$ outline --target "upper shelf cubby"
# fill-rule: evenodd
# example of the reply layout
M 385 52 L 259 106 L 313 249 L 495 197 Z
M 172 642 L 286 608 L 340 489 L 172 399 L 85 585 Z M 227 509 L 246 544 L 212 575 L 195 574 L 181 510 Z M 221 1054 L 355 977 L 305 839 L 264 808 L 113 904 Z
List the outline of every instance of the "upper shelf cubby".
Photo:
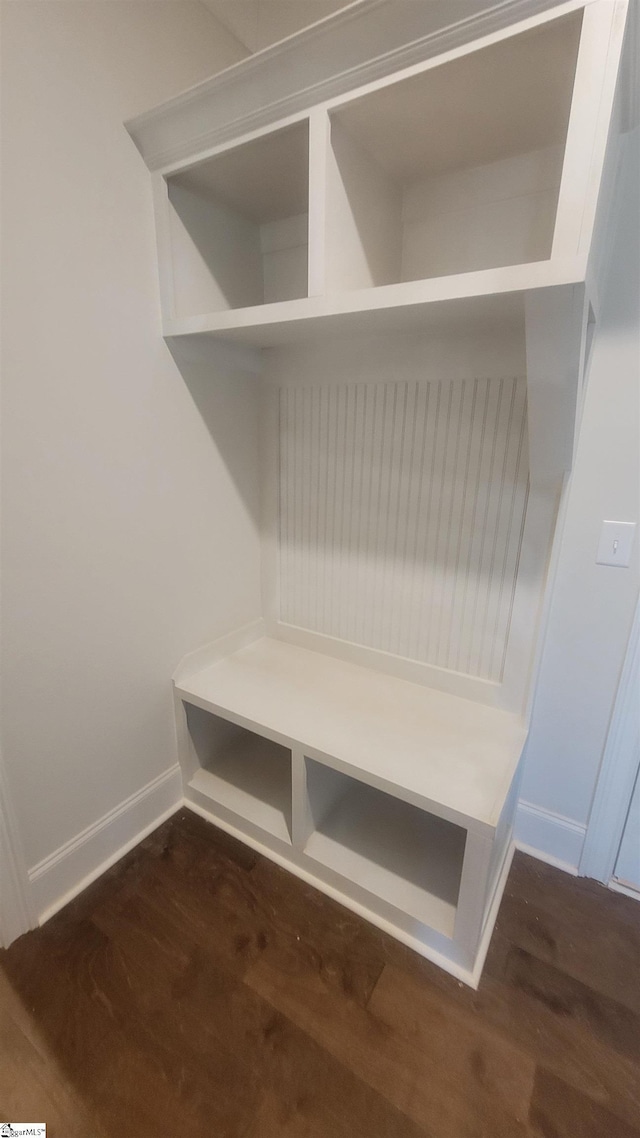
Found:
M 288 128 L 273 131 L 244 144 L 230 148 L 167 178 L 170 253 L 172 268 L 174 314 L 178 317 L 252 306 L 307 296 L 308 202 L 308 121 L 304 120 Z
M 326 184 L 326 291 L 332 293 L 546 260 L 551 254 L 583 12 L 579 11 L 371 91 L 331 111 Z
M 504 4 L 433 33 L 429 5 L 364 0 L 349 7 L 349 35 L 361 34 L 379 54 L 348 68 L 342 17 L 243 62 L 128 125 L 154 171 L 163 330 L 167 337 L 200 334 L 267 345 L 352 331 L 438 323 L 454 306 L 459 327 L 467 321 L 468 301 L 522 295 L 523 301 L 540 290 L 585 282 L 625 24 L 627 0 L 562 0 L 507 27 Z M 308 60 L 322 40 L 329 55 L 323 82 L 314 83 Z M 286 97 L 276 97 L 282 83 L 292 88 Z M 377 22 L 384 11 L 386 22 L 382 37 Z M 180 158 L 162 163 L 160 156 L 179 153 Z M 400 36 L 395 49 L 381 50 Z M 408 38 L 401 47 L 400 24 Z

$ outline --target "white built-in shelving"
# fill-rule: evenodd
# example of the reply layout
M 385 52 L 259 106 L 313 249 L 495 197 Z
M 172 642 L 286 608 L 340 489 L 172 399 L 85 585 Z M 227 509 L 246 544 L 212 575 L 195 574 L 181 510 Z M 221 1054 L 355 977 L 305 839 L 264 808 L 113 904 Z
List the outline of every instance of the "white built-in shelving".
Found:
M 185 662 L 177 674 L 175 688 L 187 793 L 196 806 L 210 810 L 236 833 L 244 833 L 303 874 L 342 895 L 352 889 L 363 909 L 401 929 L 409 943 L 441 952 L 446 941 L 482 934 L 500 871 L 508 864 L 511 794 L 527 732 L 519 716 L 273 639 L 257 624 Z M 458 915 L 459 896 L 469 896 L 470 907 Z M 461 947 L 455 963 L 462 970 L 467 960 Z
M 193 359 L 215 378 L 250 371 L 261 434 L 259 466 L 262 615 L 249 608 L 224 638 L 184 658 L 174 678 L 180 754 L 187 803 L 471 983 L 477 981 L 510 861 L 512 824 L 553 556 L 553 536 L 571 464 L 597 299 L 589 286 L 588 262 L 624 28 L 627 0 L 515 0 L 441 27 L 433 6 L 408 0 L 361 1 L 127 124 L 153 174 L 163 332 L 186 378 Z

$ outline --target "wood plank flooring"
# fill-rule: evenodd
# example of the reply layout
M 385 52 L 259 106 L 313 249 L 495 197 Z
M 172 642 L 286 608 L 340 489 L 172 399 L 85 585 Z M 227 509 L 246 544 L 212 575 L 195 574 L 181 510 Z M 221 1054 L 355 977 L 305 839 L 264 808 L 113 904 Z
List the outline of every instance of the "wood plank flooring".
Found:
M 158 1138 L 181 1134 L 207 1138 L 640 1138 L 640 905 L 584 879 L 574 879 L 522 855 L 516 855 L 479 992 L 473 992 L 329 899 L 185 810 L 180 812 L 50 922 L 0 953 L 0 1118 L 46 1121 L 48 1138 Z

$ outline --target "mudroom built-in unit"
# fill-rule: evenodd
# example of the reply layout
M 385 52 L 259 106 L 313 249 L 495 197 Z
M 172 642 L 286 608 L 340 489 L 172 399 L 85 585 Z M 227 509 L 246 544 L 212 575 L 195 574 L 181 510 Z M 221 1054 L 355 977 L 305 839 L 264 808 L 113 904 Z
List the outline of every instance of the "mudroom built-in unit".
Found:
M 194 642 L 173 676 L 178 749 L 188 805 L 472 985 L 478 981 L 510 863 L 514 814 L 554 563 L 554 541 L 571 467 L 597 304 L 589 260 L 625 23 L 626 0 L 502 4 L 434 30 L 432 6 L 398 0 L 360 0 L 343 10 L 126 124 L 153 175 L 163 333 L 185 379 L 223 386 L 251 430 L 251 492 L 260 505 L 254 520 L 261 599 L 220 626 L 218 640 Z M 220 545 L 220 558 L 237 556 L 230 539 Z

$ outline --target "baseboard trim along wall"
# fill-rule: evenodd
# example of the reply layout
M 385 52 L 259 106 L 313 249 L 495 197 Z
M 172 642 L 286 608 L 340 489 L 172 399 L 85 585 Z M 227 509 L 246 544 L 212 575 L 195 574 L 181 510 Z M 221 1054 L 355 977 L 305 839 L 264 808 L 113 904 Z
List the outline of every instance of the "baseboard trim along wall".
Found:
M 184 801 L 179 765 L 175 764 L 28 871 L 32 901 L 39 923 L 43 924 L 180 808 Z M 516 848 L 574 875 L 578 870 L 586 827 L 576 822 L 521 800 L 517 809 L 514 835 Z
M 518 805 L 514 830 L 514 840 L 517 848 L 548 864 L 556 866 L 566 872 L 577 875 L 586 833 L 586 826 L 563 816 L 521 800 Z
M 182 803 L 182 785 L 179 765 L 175 764 L 29 870 L 29 878 L 34 907 L 41 925 L 62 908 L 177 810 Z

